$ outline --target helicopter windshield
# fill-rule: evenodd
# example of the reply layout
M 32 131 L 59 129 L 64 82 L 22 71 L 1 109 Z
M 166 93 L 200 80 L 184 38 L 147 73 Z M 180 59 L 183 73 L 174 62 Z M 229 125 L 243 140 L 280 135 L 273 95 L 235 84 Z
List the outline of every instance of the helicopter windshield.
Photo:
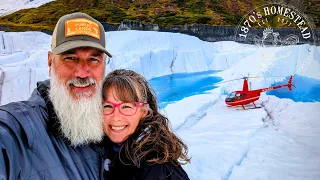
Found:
M 236 98 L 237 99 L 239 99 L 234 97 L 238 96 L 237 97 L 241 94 L 236 94 L 236 92 L 234 92 L 230 93 L 226 98 L 225 101 L 228 102 L 234 102 Z
M 235 97 L 236 94 L 237 93 L 233 92 L 231 93 L 227 96 L 228 100 L 230 97 L 230 99 Z

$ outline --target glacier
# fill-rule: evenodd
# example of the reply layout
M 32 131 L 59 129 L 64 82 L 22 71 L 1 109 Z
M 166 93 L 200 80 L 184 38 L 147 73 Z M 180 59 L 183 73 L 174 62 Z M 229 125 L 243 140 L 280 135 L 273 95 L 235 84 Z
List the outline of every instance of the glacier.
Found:
M 223 92 L 235 90 L 242 86 L 242 81 L 222 84 L 217 88 L 209 91 L 205 94 L 190 96 L 168 105 L 160 111 L 169 118 L 172 129 L 186 142 L 189 148 L 189 154 L 192 158 L 191 163 L 183 166 L 192 180 L 232 179 L 320 179 L 320 140 L 320 124 L 318 120 L 320 116 L 320 102 L 295 102 L 290 99 L 282 99 L 270 95 L 262 94 L 258 102 L 263 108 L 244 111 L 226 107 L 224 100 L 225 96 Z M 212 70 L 221 71 L 215 75 L 227 80 L 247 76 L 276 76 L 277 78 L 255 80 L 251 88 L 266 87 L 277 81 L 282 81 L 285 77 L 293 74 L 320 80 L 320 47 L 307 44 L 278 47 L 258 47 L 254 45 L 247 45 L 229 41 L 211 43 L 200 40 L 196 37 L 175 33 L 140 31 L 116 31 L 106 33 L 106 48 L 114 57 L 107 59 L 106 73 L 119 68 L 132 69 L 142 74 L 148 79 L 176 73 L 191 73 Z M 16 101 L 26 100 L 35 87 L 37 81 L 48 79 L 47 54 L 50 49 L 51 36 L 40 32 L 0 32 L 0 105 Z

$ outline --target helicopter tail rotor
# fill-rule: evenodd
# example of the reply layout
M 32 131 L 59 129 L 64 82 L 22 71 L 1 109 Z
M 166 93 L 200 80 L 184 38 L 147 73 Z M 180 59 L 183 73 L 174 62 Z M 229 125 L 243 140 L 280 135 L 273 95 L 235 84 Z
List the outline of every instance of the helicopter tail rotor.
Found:
M 292 90 L 292 86 L 296 87 L 293 85 L 292 84 L 292 75 L 291 75 L 289 80 L 288 83 L 288 88 L 291 92 Z

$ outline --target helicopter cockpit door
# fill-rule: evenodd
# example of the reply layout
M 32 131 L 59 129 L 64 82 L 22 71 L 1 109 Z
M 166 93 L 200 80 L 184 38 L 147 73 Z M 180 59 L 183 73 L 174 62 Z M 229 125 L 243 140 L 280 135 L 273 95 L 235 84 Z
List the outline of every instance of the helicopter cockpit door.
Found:
M 233 102 L 235 98 L 236 94 L 236 92 L 234 92 L 230 93 L 226 98 L 225 101 L 228 102 Z

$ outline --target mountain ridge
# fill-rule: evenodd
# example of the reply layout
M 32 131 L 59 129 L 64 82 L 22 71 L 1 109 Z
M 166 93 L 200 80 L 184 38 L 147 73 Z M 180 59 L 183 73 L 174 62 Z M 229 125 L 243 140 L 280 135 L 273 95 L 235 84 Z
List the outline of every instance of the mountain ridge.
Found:
M 237 0 L 174 0 L 89 0 L 56 0 L 45 4 L 36 8 L 27 9 L 23 9 L 8 15 L 0 17 L 0 25 L 7 27 L 5 31 L 26 31 L 31 30 L 52 31 L 57 21 L 62 15 L 79 11 L 89 14 L 104 24 L 119 25 L 125 20 L 140 22 L 143 24 L 155 24 L 162 27 L 168 28 L 175 25 L 182 25 L 201 24 L 213 26 L 236 26 L 244 15 L 252 9 L 259 8 L 264 4 L 273 2 L 269 0 L 245 0 L 243 1 Z M 286 0 L 281 0 L 281 4 L 296 5 L 298 9 L 312 19 L 315 28 L 319 29 L 320 25 L 319 19 L 320 15 L 320 3 L 316 0 L 300 0 L 296 1 Z

